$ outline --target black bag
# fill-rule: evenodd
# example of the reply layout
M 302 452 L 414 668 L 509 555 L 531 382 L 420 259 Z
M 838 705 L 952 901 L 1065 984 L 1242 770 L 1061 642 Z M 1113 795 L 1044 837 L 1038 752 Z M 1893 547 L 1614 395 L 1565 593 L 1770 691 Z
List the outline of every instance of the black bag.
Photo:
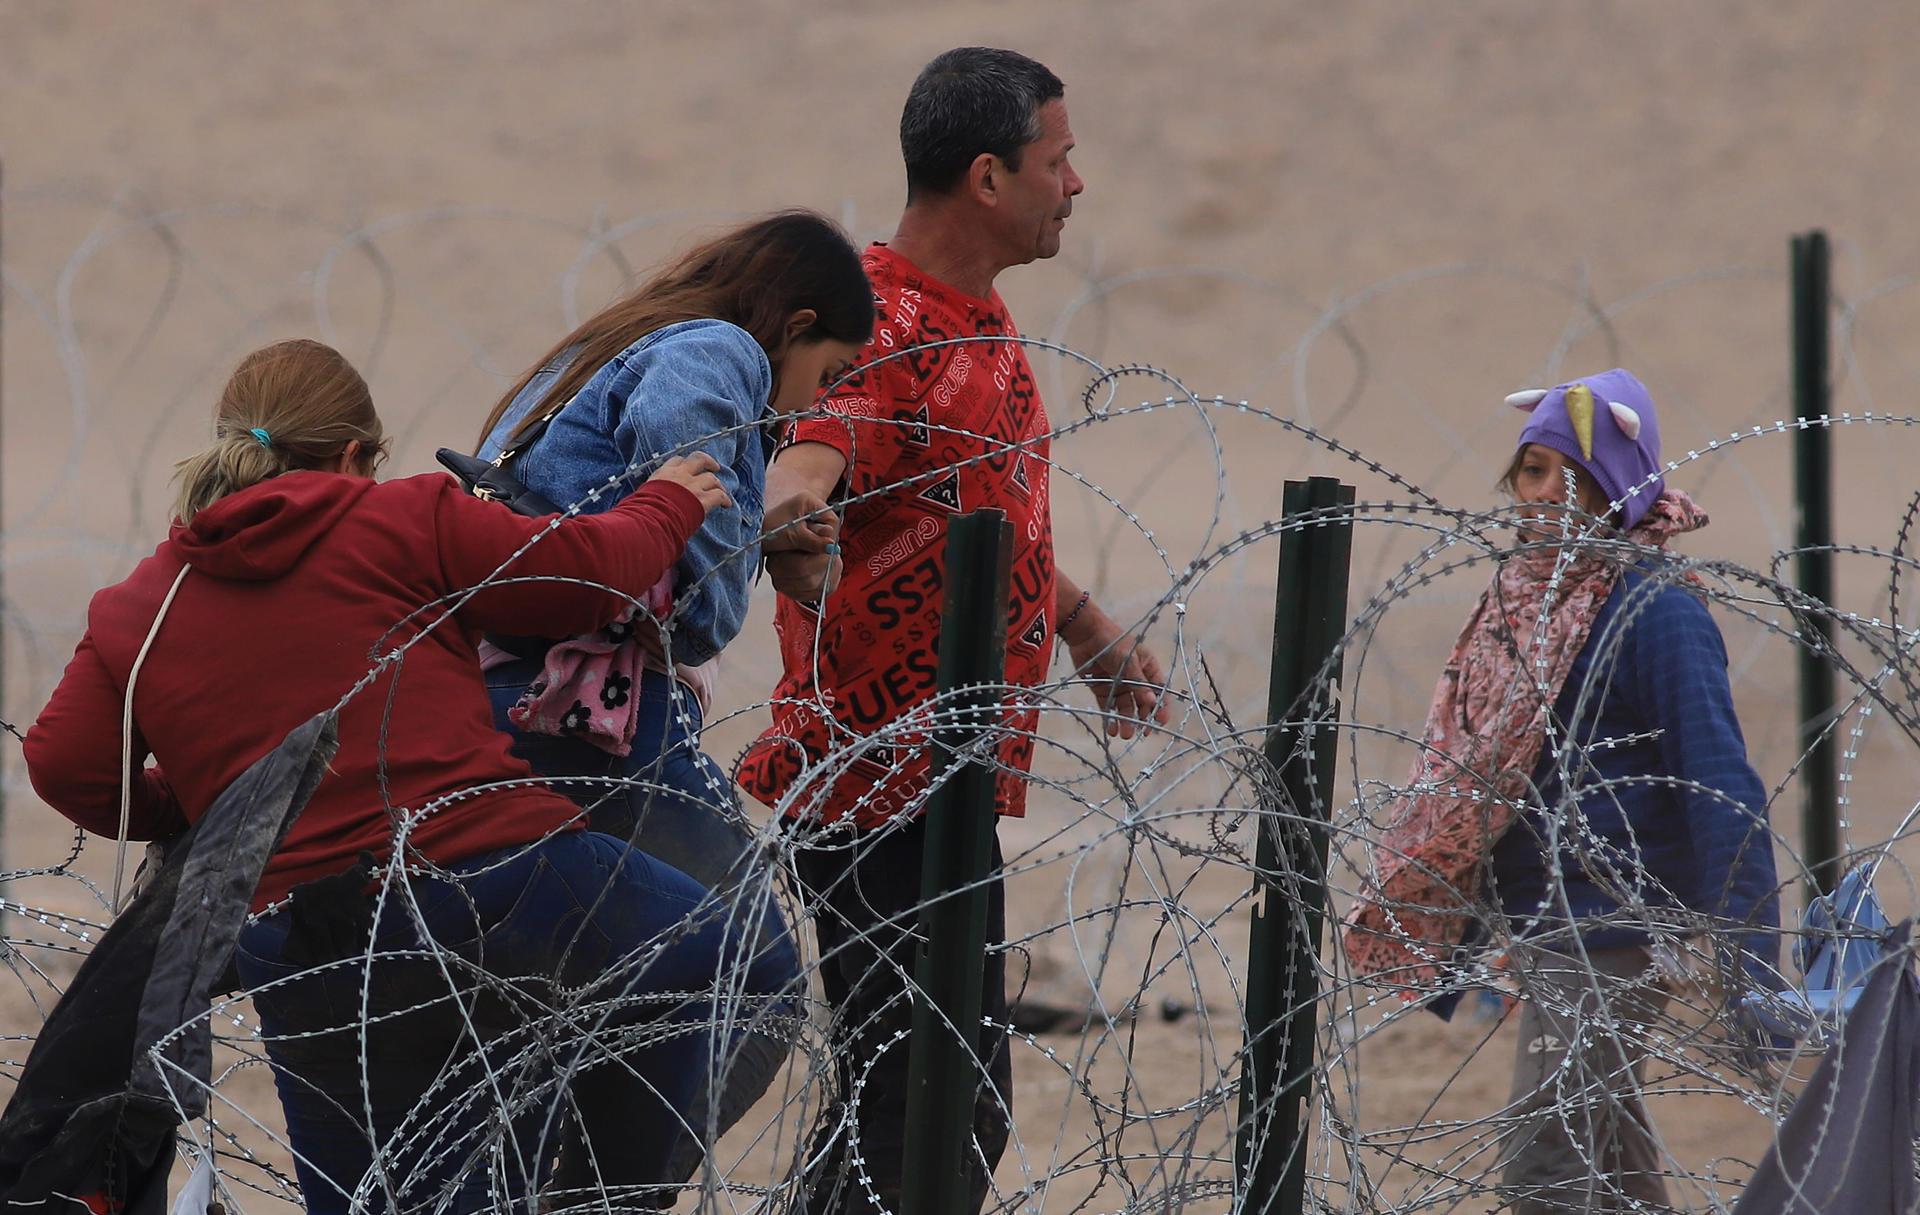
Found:
M 564 406 L 565 401 L 554 404 L 536 423 L 529 427 L 491 461 L 448 448 L 436 450 L 436 459 L 457 477 L 472 495 L 483 500 L 502 504 L 521 516 L 534 517 L 562 513 L 562 509 L 543 495 L 525 486 L 507 470 L 506 465 L 538 439 Z M 553 644 L 553 639 L 489 634 L 486 640 L 518 658 L 539 660 Z
M 475 497 L 504 504 L 518 514 L 532 517 L 561 513 L 561 508 L 542 495 L 526 487 L 502 467 L 500 458 L 490 462 L 450 448 L 439 448 L 436 453 L 437 460 L 454 474 Z
M 516 437 L 512 446 L 504 448 L 491 462 L 450 448 L 441 448 L 436 451 L 436 459 L 457 477 L 473 496 L 486 501 L 499 502 L 520 515 L 532 517 L 561 513 L 563 509 L 542 495 L 528 488 L 507 470 L 506 465 L 523 452 L 540 437 L 564 406 L 563 400 L 550 407 L 546 414 Z

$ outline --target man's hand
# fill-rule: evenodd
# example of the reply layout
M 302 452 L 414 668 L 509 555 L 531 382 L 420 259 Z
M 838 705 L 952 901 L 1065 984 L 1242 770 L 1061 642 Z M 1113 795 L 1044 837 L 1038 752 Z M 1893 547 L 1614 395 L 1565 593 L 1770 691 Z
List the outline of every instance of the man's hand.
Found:
M 1105 722 L 1107 735 L 1128 739 L 1137 733 L 1136 721 L 1167 724 L 1171 717 L 1164 692 L 1165 677 L 1158 659 L 1138 637 L 1128 635 L 1098 605 L 1088 601 L 1063 635 L 1077 676 L 1088 682 L 1102 708 L 1110 714 Z

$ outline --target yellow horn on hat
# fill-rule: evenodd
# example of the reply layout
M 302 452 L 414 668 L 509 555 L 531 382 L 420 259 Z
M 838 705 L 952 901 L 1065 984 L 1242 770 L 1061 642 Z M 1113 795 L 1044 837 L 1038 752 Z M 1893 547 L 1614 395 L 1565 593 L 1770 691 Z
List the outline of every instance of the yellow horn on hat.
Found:
M 1594 397 L 1586 384 L 1574 384 L 1565 391 L 1565 406 L 1585 459 L 1591 460 L 1593 456 L 1594 412 Z

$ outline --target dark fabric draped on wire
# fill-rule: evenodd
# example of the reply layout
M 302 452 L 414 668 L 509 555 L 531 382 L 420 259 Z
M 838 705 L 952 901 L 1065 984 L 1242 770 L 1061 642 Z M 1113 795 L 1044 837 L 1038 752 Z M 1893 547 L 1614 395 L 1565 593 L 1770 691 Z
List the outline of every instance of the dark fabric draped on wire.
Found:
M 1914 1143 L 1920 1120 L 1916 1118 L 1916 1100 L 1920 1098 L 1920 990 L 1912 973 L 1911 919 L 1894 928 L 1863 992 L 1839 1024 L 1837 1036 L 1781 1126 L 1771 1147 L 1734 1209 L 1734 1215 L 1907 1215 L 1915 1209 Z
M 228 964 L 262 871 L 317 785 L 337 747 L 337 713 L 331 709 L 306 722 L 243 773 L 171 849 L 163 863 L 88 955 L 33 1043 L 15 1092 L 0 1120 L 0 1192 L 6 1209 L 113 1210 L 126 1215 L 164 1215 L 177 1126 L 205 1112 L 212 1058 L 211 993 Z

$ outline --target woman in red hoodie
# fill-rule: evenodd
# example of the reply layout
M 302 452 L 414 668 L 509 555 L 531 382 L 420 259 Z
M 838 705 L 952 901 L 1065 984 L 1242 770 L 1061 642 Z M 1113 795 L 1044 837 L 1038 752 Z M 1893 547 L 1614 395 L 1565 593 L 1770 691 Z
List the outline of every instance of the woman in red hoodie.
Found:
M 538 1188 L 565 1118 L 563 1093 L 612 1084 L 641 1157 L 667 1143 L 704 1059 L 711 1003 L 685 993 L 713 990 L 728 942 L 723 924 L 687 922 L 706 891 L 679 871 L 582 826 L 576 805 L 537 783 L 495 726 L 475 648 L 482 631 L 588 633 L 607 624 L 663 577 L 708 513 L 728 501 L 707 455 L 674 460 L 606 514 L 532 520 L 472 497 L 439 473 L 375 483 L 386 440 L 363 378 L 333 349 L 311 341 L 288 341 L 254 352 L 236 370 L 216 410 L 214 445 L 179 466 L 178 520 L 156 552 L 90 602 L 87 633 L 24 745 L 29 773 L 42 799 L 87 830 L 131 840 L 166 839 L 197 819 L 230 782 L 299 724 L 342 699 L 337 757 L 264 873 L 235 957 L 241 979 L 253 992 L 309 1211 L 402 1208 L 460 1194 L 450 1210 L 489 1209 Z M 577 1027 L 626 1026 L 672 1020 L 667 1046 L 635 1046 L 632 1027 L 588 1041 Z M 726 976 L 730 998 L 760 995 L 752 973 Z M 553 1026 L 572 1026 L 577 1045 L 563 1053 Z M 123 754 L 122 709 L 130 694 L 132 727 Z

